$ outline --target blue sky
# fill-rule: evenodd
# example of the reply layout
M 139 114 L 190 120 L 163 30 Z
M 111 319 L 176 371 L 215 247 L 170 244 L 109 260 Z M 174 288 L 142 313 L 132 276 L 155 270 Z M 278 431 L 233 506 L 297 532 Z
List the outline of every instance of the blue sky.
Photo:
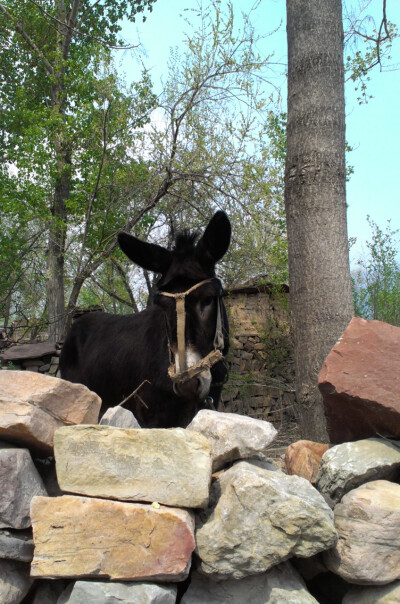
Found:
M 400 228 L 399 158 L 400 132 L 400 71 L 381 72 L 377 69 L 371 73 L 368 91 L 374 98 L 366 105 L 359 106 L 353 82 L 346 83 L 346 137 L 353 150 L 348 157 L 348 163 L 354 167 L 354 173 L 347 187 L 348 219 L 348 235 L 358 239 L 351 253 L 352 265 L 366 250 L 365 241 L 370 239 L 370 229 L 365 218 L 368 214 L 381 228 L 385 229 L 387 220 L 392 219 L 392 228 Z M 182 45 L 186 26 L 183 15 L 190 15 L 190 8 L 197 7 L 197 0 L 157 0 L 145 23 L 138 22 L 124 29 L 124 37 L 134 41 L 139 35 L 147 54 L 143 61 L 150 70 L 156 91 L 160 91 L 160 79 L 166 74 L 170 47 Z M 266 55 L 274 52 L 273 62 L 286 63 L 285 0 L 261 0 L 252 20 L 257 33 L 262 34 L 272 31 L 282 22 L 280 29 L 264 41 L 259 47 L 260 53 Z M 400 27 L 400 0 L 387 0 L 388 17 Z M 232 0 L 236 12 L 247 11 L 255 4 L 254 0 Z M 122 68 L 131 76 L 138 70 L 137 63 L 125 55 Z M 396 40 L 392 52 L 392 63 L 400 64 L 400 40 Z M 382 0 L 372 0 L 367 12 L 378 17 Z M 283 108 L 286 100 L 285 79 L 277 75 L 276 83 L 282 86 Z M 351 4 L 356 4 L 359 0 L 351 0 Z

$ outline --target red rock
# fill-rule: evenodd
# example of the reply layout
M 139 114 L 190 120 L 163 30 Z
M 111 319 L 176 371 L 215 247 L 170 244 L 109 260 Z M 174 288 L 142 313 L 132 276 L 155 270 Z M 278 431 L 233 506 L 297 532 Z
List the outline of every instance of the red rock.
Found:
M 306 479 L 315 484 L 315 482 L 322 456 L 329 448 L 329 444 L 323 444 L 305 440 L 301 440 L 292 444 L 286 449 L 285 456 L 285 462 L 288 475 L 297 475 Z
M 341 337 L 326 359 L 320 372 L 318 385 L 322 394 L 327 420 L 327 430 L 332 443 L 337 443 L 358 440 L 377 435 L 395 438 L 400 438 L 400 328 L 378 321 L 369 321 L 359 318 L 353 318 Z
M 129 581 L 133 580 L 180 581 L 187 577 L 190 567 L 191 555 L 195 547 L 194 530 L 194 518 L 189 511 L 157 505 L 127 503 L 66 495 L 57 498 L 36 497 L 32 500 L 31 512 L 35 550 L 31 568 L 31 576 L 38 578 L 90 578 Z

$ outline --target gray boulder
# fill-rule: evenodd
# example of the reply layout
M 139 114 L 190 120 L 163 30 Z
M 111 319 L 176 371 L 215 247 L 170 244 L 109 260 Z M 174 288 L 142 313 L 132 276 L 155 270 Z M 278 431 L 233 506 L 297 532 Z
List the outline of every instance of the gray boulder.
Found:
M 24 529 L 31 526 L 30 513 L 30 503 L 33 497 L 37 495 L 47 496 L 47 493 L 42 480 L 36 468 L 33 463 L 30 453 L 28 449 L 11 448 L 7 448 L 3 445 L 0 449 L 0 528 L 5 528 Z
M 339 502 L 344 494 L 367 482 L 381 479 L 394 480 L 400 476 L 400 441 L 392 442 L 386 439 L 376 438 L 369 438 L 362 440 L 336 445 L 325 452 L 322 458 L 316 481 L 316 486 L 321 493 L 328 496 L 335 502 Z
M 72 590 L 67 588 L 67 592 L 60 597 L 57 604 L 176 604 L 177 587 L 173 585 L 165 585 L 153 583 L 137 583 L 131 582 L 121 583 L 82 581 L 80 580 L 75 582 Z
M 288 476 L 279 471 L 268 471 L 243 461 L 222 474 L 214 483 L 211 490 L 211 499 L 213 507 L 200 515 L 196 534 L 197 552 L 201 562 L 200 571 L 217 579 L 241 579 L 251 574 L 261 573 L 292 556 L 309 557 L 336 544 L 337 535 L 333 522 L 333 514 L 323 498 L 307 480 L 296 476 Z

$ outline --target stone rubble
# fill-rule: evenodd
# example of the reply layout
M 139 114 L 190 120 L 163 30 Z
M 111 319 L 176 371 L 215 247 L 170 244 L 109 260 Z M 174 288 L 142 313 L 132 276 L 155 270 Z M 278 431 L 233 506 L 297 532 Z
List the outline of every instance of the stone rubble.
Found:
M 110 407 L 104 414 L 99 422 L 99 425 L 105 425 L 117 427 L 125 429 L 139 429 L 140 425 L 134 415 L 131 411 L 121 406 L 117 406 L 115 407 Z
M 240 580 L 227 580 L 216 582 L 197 572 L 193 573 L 190 585 L 182 600 L 182 604 L 288 604 L 318 604 L 317 600 L 311 596 L 300 576 L 287 561 L 272 568 L 267 572 L 246 577 Z
M 12 448 L 8 448 L 6 444 L 1 443 L 0 448 L 0 528 L 26 529 L 31 526 L 30 513 L 30 504 L 33 497 L 37 495 L 48 495 L 39 474 L 32 460 L 29 450 L 25 449 Z
M 199 567 L 201 572 L 216 579 L 240 579 L 246 576 L 263 572 L 292 556 L 308 557 L 334 545 L 337 540 L 337 535 L 333 522 L 333 514 L 321 495 L 306 480 L 296 476 L 288 476 L 281 472 L 264 470 L 243 461 L 223 473 L 212 486 L 211 499 L 214 504 L 201 521 L 196 531 L 197 553 L 201 561 Z
M 1 370 L 0 375 L 0 438 L 32 449 L 43 456 L 52 455 L 54 433 L 60 426 L 84 423 L 97 423 L 102 399 L 81 384 L 72 384 L 64 380 L 27 371 L 17 371 Z
M 175 604 L 177 595 L 177 590 L 176 586 L 172 584 L 140 583 L 127 582 L 123 583 L 114 582 L 80 581 L 75 582 L 65 595 L 60 598 L 57 604 L 108 604 L 112 603 L 125 604 Z
M 188 430 L 192 430 L 200 433 L 210 441 L 213 464 L 213 471 L 221 470 L 228 462 L 251 457 L 258 457 L 262 459 L 268 456 L 268 448 L 276 436 L 277 432 L 273 425 L 269 422 L 231 413 L 221 413 L 209 410 L 201 410 L 187 427 Z
M 13 560 L 6 560 L 0 559 L 0 600 L 1 604 L 19 604 L 28 592 L 34 580 L 30 576 L 29 564 L 27 564 Z
M 85 495 L 129 501 L 157 502 L 173 506 L 191 508 L 205 507 L 208 501 L 211 478 L 211 464 L 210 445 L 206 438 L 198 433 L 182 429 L 151 429 L 125 430 L 109 426 L 81 426 L 63 427 L 57 431 L 54 440 L 57 476 L 60 487 L 64 491 Z
M 194 534 L 194 520 L 191 514 L 184 510 L 169 508 L 163 506 L 153 507 L 149 505 L 126 503 L 107 500 L 66 495 L 58 498 L 35 497 L 32 503 L 31 512 L 35 549 L 31 569 L 31 577 L 56 578 L 94 577 L 128 581 L 136 580 L 179 581 L 185 579 L 189 571 L 191 554 L 195 547 Z
M 317 443 L 305 440 L 301 440 L 288 446 L 285 453 L 285 464 L 288 475 L 297 475 L 307 479 L 313 484 L 315 483 L 322 456 L 329 449 L 329 445 Z
M 18 531 L 16 530 L 0 529 L 0 558 L 4 559 L 15 560 L 23 562 L 29 562 L 32 560 L 34 547 L 31 530 L 22 530 Z
M 367 482 L 382 479 L 397 481 L 400 477 L 400 441 L 391 441 L 378 438 L 371 438 L 358 441 L 340 444 L 331 448 L 323 454 L 316 481 L 318 490 L 324 495 L 328 495 L 335 503 L 339 502 L 344 494 Z
M 380 585 L 389 583 L 400 579 L 400 485 L 388 481 L 380 480 L 367 483 L 349 492 L 335 508 L 335 525 L 339 535 L 339 539 L 336 546 L 328 551 L 324 552 L 323 558 L 326 565 L 329 569 L 351 583 L 373 585 Z
M 332 443 L 342 443 L 376 436 L 380 436 L 400 439 L 400 328 L 380 321 L 370 321 L 360 318 L 353 318 L 341 337 L 326 359 L 319 375 L 318 384 L 324 402 L 328 433 Z
M 100 402 L 85 388 L 35 373 L 1 370 L 0 375 L 0 433 L 6 442 L 0 445 L 0 510 L 6 519 L 0 531 L 0 604 L 60 604 L 130 602 L 137 604 L 204 604 L 308 604 L 392 604 L 400 602 L 400 443 L 376 435 L 389 436 L 382 429 L 390 410 L 392 436 L 398 433 L 396 352 L 383 355 L 382 362 L 391 361 L 390 380 L 373 371 L 373 344 L 383 351 L 383 332 L 395 342 L 397 331 L 357 319 L 339 343 L 349 369 L 360 367 L 351 355 L 365 359 L 365 375 L 354 373 L 349 378 L 343 365 L 339 373 L 348 390 L 327 388 L 330 427 L 341 430 L 336 442 L 354 440 L 328 448 L 326 444 L 298 441 L 286 451 L 286 474 L 268 461 L 268 448 L 276 434 L 268 422 L 248 422 L 248 417 L 202 411 L 187 430 L 139 430 L 131 414 L 120 407 L 108 411 L 101 426 L 72 424 L 96 424 Z M 364 433 L 365 422 L 358 433 L 356 407 L 362 394 L 365 398 L 360 403 L 372 433 Z M 122 500 L 136 480 L 135 497 L 146 497 L 147 504 Z M 52 457 L 54 441 L 59 487 Z M 189 586 L 181 601 L 177 594 L 184 592 L 183 579 Z M 217 471 L 210 489 L 212 462 Z M 30 533 L 31 518 L 33 527 L 34 558 Z M 326 364 L 332 377 L 332 358 Z M 37 496 L 31 484 L 41 485 Z M 194 568 L 191 580 L 187 577 L 192 563 Z M 350 423 L 346 427 L 346 404 Z

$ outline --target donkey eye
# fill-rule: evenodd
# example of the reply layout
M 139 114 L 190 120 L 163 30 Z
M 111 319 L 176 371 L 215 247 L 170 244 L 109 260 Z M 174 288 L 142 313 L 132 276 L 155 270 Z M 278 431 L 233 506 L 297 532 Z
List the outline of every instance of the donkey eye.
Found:
M 210 297 L 205 298 L 200 301 L 200 310 L 203 312 L 207 310 L 211 305 L 213 301 L 213 297 L 210 296 Z

